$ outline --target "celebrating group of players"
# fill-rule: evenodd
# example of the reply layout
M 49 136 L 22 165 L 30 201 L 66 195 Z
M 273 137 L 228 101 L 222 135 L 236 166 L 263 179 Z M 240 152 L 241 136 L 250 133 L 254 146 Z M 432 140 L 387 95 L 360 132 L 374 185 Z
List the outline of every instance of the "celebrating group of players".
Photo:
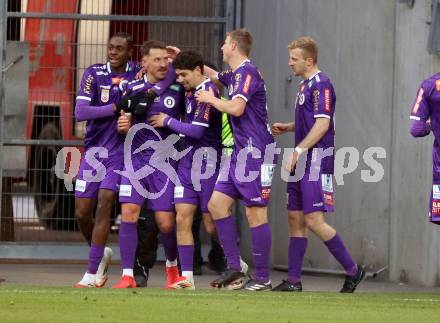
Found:
M 317 151 L 334 147 L 334 125 L 335 93 L 329 78 L 317 68 L 318 47 L 311 37 L 301 37 L 289 44 L 289 64 L 295 75 L 302 78 L 296 98 L 294 122 L 268 124 L 265 83 L 259 71 L 249 59 L 252 43 L 252 36 L 245 28 L 228 32 L 222 48 L 223 60 L 231 69 L 218 73 L 205 65 L 202 56 L 194 51 L 183 51 L 154 40 L 147 41 L 141 46 L 142 66 L 140 71 L 137 63 L 129 60 L 133 47 L 132 37 L 125 33 L 118 33 L 109 40 L 107 64 L 95 64 L 85 70 L 77 97 L 75 115 L 78 121 L 87 121 L 84 154 L 76 181 L 75 194 L 76 215 L 80 228 L 90 247 L 87 273 L 74 287 L 102 287 L 106 282 L 111 250 L 105 247 L 109 231 L 110 215 L 117 194 L 122 208 L 122 220 L 119 231 L 122 277 L 113 288 L 135 288 L 133 269 L 138 238 L 136 225 L 145 197 L 154 212 L 166 258 L 166 289 L 194 289 L 193 266 L 194 243 L 191 227 L 196 208 L 201 208 L 205 228 L 209 234 L 220 241 L 227 263 L 227 270 L 211 283 L 211 287 L 255 291 L 302 291 L 301 272 L 309 230 L 316 234 L 347 273 L 341 292 L 353 292 L 365 276 L 365 269 L 354 262 L 339 235 L 324 221 L 324 213 L 333 211 L 334 199 L 332 180 L 334 156 L 318 156 Z M 274 147 L 274 135 L 279 135 L 294 131 L 296 147 L 286 168 L 294 174 L 298 162 L 306 157 L 304 176 L 299 181 L 287 183 L 289 229 L 288 278 L 272 289 L 269 273 L 271 231 L 268 222 L 268 209 L 274 168 L 277 162 L 276 153 L 268 154 L 268 147 Z M 247 274 L 248 266 L 240 258 L 235 218 L 231 213 L 231 207 L 236 199 L 242 200 L 252 235 L 252 251 L 255 269 L 252 278 Z M 223 158 L 221 134 L 223 112 L 229 115 L 234 137 L 234 148 L 230 158 Z M 194 164 L 207 176 L 201 176 L 198 186 L 194 182 Z M 257 174 L 252 180 L 244 180 L 238 173 Z M 230 99 L 222 99 L 219 94 L 224 86 Z M 179 148 L 173 135 L 184 137 Z

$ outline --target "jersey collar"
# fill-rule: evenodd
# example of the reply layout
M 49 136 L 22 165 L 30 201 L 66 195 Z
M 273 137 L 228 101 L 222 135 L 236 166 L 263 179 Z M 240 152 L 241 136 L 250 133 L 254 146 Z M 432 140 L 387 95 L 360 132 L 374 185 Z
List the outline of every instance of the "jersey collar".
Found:
M 196 92 L 197 91 L 202 89 L 204 85 L 210 81 L 212 79 L 208 78 L 206 79 L 201 83 L 195 87 Z
M 237 68 L 236 68 L 231 72 L 234 72 L 239 68 L 245 64 L 246 63 L 251 61 L 249 59 L 245 59 L 245 60 L 240 63 L 242 64 L 239 64 Z
M 111 74 L 112 73 L 110 65 L 110 62 L 107 62 L 106 67 L 109 74 Z M 128 72 L 130 68 L 129 64 L 127 61 L 125 72 Z

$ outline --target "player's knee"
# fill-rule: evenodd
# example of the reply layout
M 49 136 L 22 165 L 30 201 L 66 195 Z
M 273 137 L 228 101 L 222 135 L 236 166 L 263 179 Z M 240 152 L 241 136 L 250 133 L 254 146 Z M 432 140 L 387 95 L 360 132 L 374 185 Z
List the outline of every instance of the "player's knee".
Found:
M 89 212 L 88 212 L 85 210 L 80 208 L 76 208 L 75 211 L 75 218 L 80 222 L 85 220 L 89 218 L 90 216 Z
M 158 223 L 158 227 L 160 231 L 161 232 L 167 234 L 167 233 L 171 233 L 174 229 L 174 223 L 171 221 L 160 221 L 162 222 Z
M 133 223 L 137 222 L 139 217 L 139 213 L 137 209 L 132 208 L 128 207 L 123 207 L 121 217 L 123 222 L 128 222 Z
M 178 212 L 176 215 L 176 223 L 177 231 L 184 232 L 191 230 L 192 221 L 191 221 L 189 217 L 184 215 L 184 214 Z
M 110 191 L 106 191 L 104 192 L 100 192 L 98 198 L 97 208 L 96 212 L 99 213 L 103 212 L 106 213 L 110 213 L 113 206 L 114 205 L 115 193 Z
M 216 214 L 218 217 L 218 215 L 222 216 L 224 211 L 222 207 L 219 202 L 214 199 L 210 199 L 210 200 L 208 203 L 208 209 L 211 215 L 215 218 L 216 218 Z
M 296 228 L 294 229 L 300 228 L 304 228 L 306 225 L 303 217 L 299 215 L 295 214 L 289 214 L 288 219 L 288 223 L 290 228 Z
M 322 220 L 318 217 L 311 215 L 305 217 L 305 223 L 307 228 L 313 231 L 316 231 L 320 229 L 320 228 L 323 224 Z

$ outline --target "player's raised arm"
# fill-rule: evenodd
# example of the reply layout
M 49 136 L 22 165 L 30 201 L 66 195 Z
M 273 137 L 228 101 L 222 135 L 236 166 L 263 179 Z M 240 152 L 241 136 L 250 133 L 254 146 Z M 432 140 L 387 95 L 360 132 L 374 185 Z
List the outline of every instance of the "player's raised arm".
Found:
M 200 91 L 196 93 L 196 97 L 198 102 L 208 104 L 213 106 L 220 111 L 231 115 L 237 117 L 241 116 L 243 114 L 246 107 L 246 102 L 243 98 L 239 97 L 235 98 L 231 100 L 223 100 L 215 97 L 213 93 L 209 91 Z

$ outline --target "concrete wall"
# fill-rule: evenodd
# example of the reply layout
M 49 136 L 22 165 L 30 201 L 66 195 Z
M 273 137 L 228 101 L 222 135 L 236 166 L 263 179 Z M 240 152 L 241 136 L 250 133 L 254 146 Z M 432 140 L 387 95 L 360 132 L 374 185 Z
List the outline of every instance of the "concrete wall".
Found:
M 262 0 L 246 0 L 244 4 L 244 24 L 254 35 L 254 48 L 251 56 L 264 75 L 269 93 L 270 122 L 294 119 L 293 103 L 299 79 L 287 82 L 290 70 L 287 64 L 288 54 L 286 47 L 295 37 L 309 35 L 316 39 L 320 47 L 319 67 L 330 76 L 335 86 L 337 98 L 336 113 L 336 149 L 343 147 L 356 147 L 360 154 L 359 167 L 355 172 L 344 177 L 344 185 L 336 185 L 336 213 L 328 216 L 328 221 L 340 232 L 356 261 L 367 264 L 369 271 L 389 266 L 388 277 L 394 280 L 402 279 L 426 285 L 434 284 L 439 266 L 439 245 L 436 241 L 437 228 L 426 221 L 428 191 L 431 171 L 430 160 L 431 140 L 413 140 L 408 133 L 408 114 L 420 81 L 437 70 L 438 58 L 427 55 L 426 46 L 431 0 L 418 0 L 412 9 L 393 0 L 378 1 L 374 0 L 282 0 L 269 2 Z M 285 203 L 285 184 L 278 175 L 274 183 L 270 213 L 273 232 L 273 265 L 287 265 L 287 225 Z M 364 183 L 361 179 L 361 169 L 369 169 L 362 159 L 365 149 L 374 146 L 385 147 L 387 158 L 379 161 L 384 167 L 385 175 L 382 181 L 375 183 Z M 305 267 L 329 269 L 340 269 L 321 242 L 312 237 L 305 259 Z M 293 147 L 293 136 L 276 139 L 280 147 Z M 245 236 L 245 245 L 250 240 Z
M 423 79 L 439 71 L 440 65 L 439 57 L 428 54 L 426 50 L 429 27 L 427 23 L 431 18 L 431 1 L 420 1 L 415 1 L 415 7 L 410 9 L 406 6 L 396 6 L 396 38 L 395 69 L 393 123 L 393 134 L 391 195 L 390 270 L 390 279 L 397 280 L 410 281 L 425 285 L 440 284 L 440 264 L 439 255 L 440 251 L 439 228 L 427 221 L 428 211 L 428 198 L 431 190 L 432 166 L 431 154 L 433 138 L 419 139 L 413 139 L 408 132 L 409 123 L 408 114 L 420 84 Z

